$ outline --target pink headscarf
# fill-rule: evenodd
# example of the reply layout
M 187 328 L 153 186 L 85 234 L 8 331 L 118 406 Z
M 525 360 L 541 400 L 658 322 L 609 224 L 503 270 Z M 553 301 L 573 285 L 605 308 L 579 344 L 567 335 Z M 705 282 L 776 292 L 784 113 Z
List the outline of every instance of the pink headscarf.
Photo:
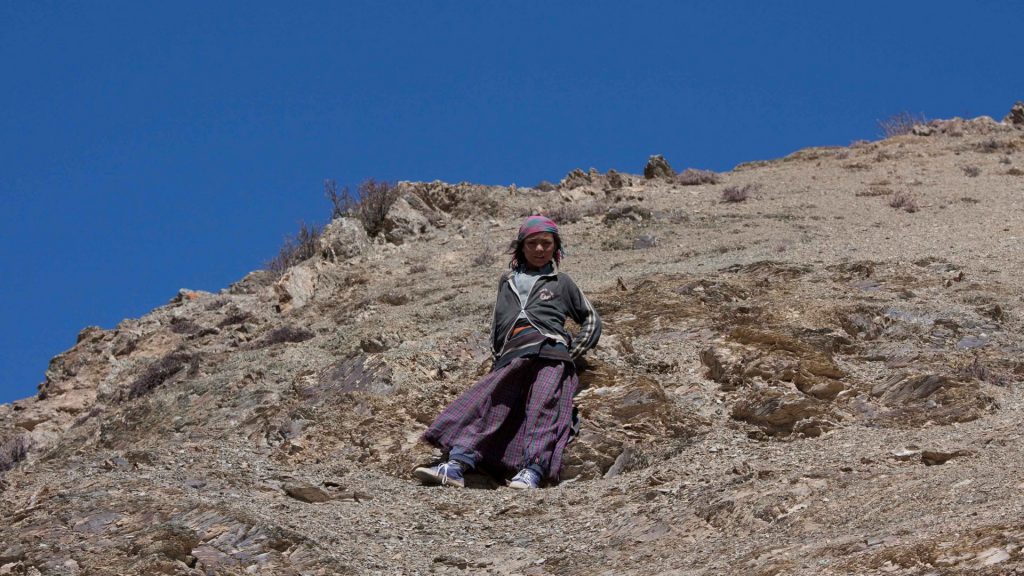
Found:
M 548 232 L 557 236 L 559 233 L 557 224 L 553 220 L 541 215 L 533 215 L 526 218 L 520 226 L 518 234 L 517 242 L 521 242 L 527 237 L 535 233 Z
M 512 251 L 513 257 L 509 264 L 510 268 L 518 268 L 522 263 L 518 262 L 517 253 L 522 246 L 524 240 L 529 236 L 538 233 L 546 232 L 551 233 L 555 236 L 557 248 L 553 259 L 557 265 L 565 255 L 564 246 L 561 240 L 557 224 L 551 219 L 541 215 L 533 215 L 525 218 L 519 229 L 517 240 Z

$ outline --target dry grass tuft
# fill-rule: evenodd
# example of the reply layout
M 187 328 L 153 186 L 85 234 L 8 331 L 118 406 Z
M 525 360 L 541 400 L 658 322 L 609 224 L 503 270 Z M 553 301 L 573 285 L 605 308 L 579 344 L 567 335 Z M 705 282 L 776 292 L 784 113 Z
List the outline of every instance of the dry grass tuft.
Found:
M 261 339 L 254 347 L 261 348 L 281 343 L 299 343 L 311 339 L 315 337 L 315 333 L 307 328 L 291 326 L 290 325 L 278 328 L 272 331 Z
M 387 304 L 393 306 L 398 306 L 406 304 L 410 301 L 409 295 L 405 293 L 396 291 L 389 291 L 381 295 L 378 299 L 381 303 Z
M 883 120 L 878 120 L 878 125 L 882 132 L 883 137 L 887 138 L 911 133 L 916 125 L 926 124 L 927 120 L 923 114 L 914 114 L 904 111 Z
M 277 256 L 266 264 L 265 269 L 277 276 L 284 274 L 287 269 L 316 255 L 318 247 L 318 242 L 322 229 L 315 225 L 308 225 L 301 222 L 299 232 L 294 236 L 286 238 Z
M 400 190 L 392 183 L 387 181 L 380 181 L 370 178 L 359 184 L 356 196 L 352 195 L 347 186 L 339 191 L 335 180 L 326 180 L 324 184 L 325 195 L 332 203 L 332 219 L 343 216 L 350 216 L 359 219 L 368 235 L 372 237 L 377 235 L 382 231 L 384 221 L 389 210 L 398 198 Z
M 188 353 L 182 350 L 176 350 L 150 365 L 129 387 L 128 398 L 136 398 L 148 394 L 160 386 L 187 367 L 189 376 L 198 373 L 199 365 L 199 355 Z
M 898 192 L 890 199 L 889 206 L 897 209 L 901 209 L 909 213 L 917 212 L 919 208 L 916 202 L 912 196 L 903 192 Z
M 473 266 L 480 267 L 488 267 L 494 264 L 497 260 L 496 254 L 490 248 L 485 248 L 475 256 L 472 261 Z
M 762 186 L 752 183 L 741 186 L 730 186 L 722 190 L 722 202 L 733 203 L 744 202 L 754 194 L 760 192 Z

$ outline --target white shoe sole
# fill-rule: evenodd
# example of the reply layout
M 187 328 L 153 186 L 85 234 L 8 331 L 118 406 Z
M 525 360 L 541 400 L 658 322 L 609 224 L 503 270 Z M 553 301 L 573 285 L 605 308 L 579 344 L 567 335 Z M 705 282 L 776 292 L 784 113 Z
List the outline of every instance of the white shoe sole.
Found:
M 429 485 L 440 485 L 451 486 L 460 488 L 464 488 L 464 480 L 455 480 L 443 475 L 438 474 L 430 468 L 422 467 L 418 467 L 413 472 L 413 476 L 424 484 Z

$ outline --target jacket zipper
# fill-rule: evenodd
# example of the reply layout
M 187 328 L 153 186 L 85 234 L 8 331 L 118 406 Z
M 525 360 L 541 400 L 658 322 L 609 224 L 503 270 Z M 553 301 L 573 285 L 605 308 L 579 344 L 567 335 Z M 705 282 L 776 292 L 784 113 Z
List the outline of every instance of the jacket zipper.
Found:
M 526 311 L 526 305 L 521 302 L 520 304 L 522 312 L 531 326 L 544 336 L 558 341 L 562 341 L 560 337 L 554 335 L 548 334 L 535 324 Z M 526 299 L 526 303 L 528 303 L 537 285 L 542 279 L 551 277 L 557 275 L 557 272 L 540 276 L 535 284 L 531 288 Z M 512 327 L 510 327 L 503 340 L 502 346 L 496 353 L 500 354 L 507 344 L 512 332 Z M 512 274 L 506 280 L 518 298 L 518 290 L 514 283 Z M 494 319 L 496 324 L 496 308 Z M 516 324 L 513 321 L 513 327 Z

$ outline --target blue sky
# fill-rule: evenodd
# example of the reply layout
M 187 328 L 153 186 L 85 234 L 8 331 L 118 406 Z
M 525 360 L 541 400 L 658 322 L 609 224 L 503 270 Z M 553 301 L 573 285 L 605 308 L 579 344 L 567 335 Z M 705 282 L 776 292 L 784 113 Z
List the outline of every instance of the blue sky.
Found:
M 51 357 L 72 346 L 80 329 L 90 324 L 109 328 L 167 302 L 180 287 L 217 291 L 267 262 L 300 221 L 325 223 L 330 211 L 320 186 L 326 177 L 351 186 L 367 178 L 530 185 L 559 178 L 575 167 L 639 172 L 649 154 L 662 152 L 674 166 L 727 170 L 740 162 L 777 157 L 803 147 L 878 138 L 877 120 L 904 111 L 935 117 L 991 115 L 1000 120 L 1015 100 L 1024 99 L 1023 11 L 1015 2 L 605 2 L 20 2 L 2 0 L 0 9 L 0 256 L 7 267 L 0 288 L 0 403 L 33 394 Z

